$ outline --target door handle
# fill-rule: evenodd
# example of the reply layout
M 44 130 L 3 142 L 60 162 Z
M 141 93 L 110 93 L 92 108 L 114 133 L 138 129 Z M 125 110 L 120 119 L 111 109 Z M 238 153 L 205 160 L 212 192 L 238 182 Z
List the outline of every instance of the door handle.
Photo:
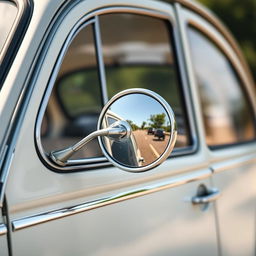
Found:
M 206 204 L 214 201 L 218 199 L 221 195 L 220 191 L 216 188 L 211 188 L 213 189 L 208 190 L 208 194 L 207 195 L 197 196 L 192 197 L 191 202 L 194 204 Z

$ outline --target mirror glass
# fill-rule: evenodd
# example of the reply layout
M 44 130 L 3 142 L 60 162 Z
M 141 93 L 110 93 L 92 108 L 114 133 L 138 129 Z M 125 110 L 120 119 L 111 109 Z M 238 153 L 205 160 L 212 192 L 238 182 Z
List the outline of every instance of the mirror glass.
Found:
M 131 94 L 127 94 L 120 97 L 108 106 L 100 121 L 100 130 L 108 127 L 116 121 L 126 121 L 129 125 L 131 129 L 131 135 L 125 138 L 118 140 L 116 140 L 103 136 L 99 138 L 104 149 L 108 156 L 121 165 L 131 168 L 142 167 L 147 166 L 157 161 L 166 150 L 169 144 L 170 140 L 171 125 L 175 125 L 171 121 L 169 116 L 166 110 L 160 102 L 147 94 L 133 93 Z

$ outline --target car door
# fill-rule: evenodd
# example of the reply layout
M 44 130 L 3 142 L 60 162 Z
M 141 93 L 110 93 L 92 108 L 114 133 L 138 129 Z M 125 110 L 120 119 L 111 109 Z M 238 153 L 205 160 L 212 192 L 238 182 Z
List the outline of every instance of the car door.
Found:
M 255 255 L 255 208 L 256 188 L 254 183 L 256 176 L 255 107 L 255 88 L 250 79 L 250 76 L 238 50 L 227 32 L 213 19 L 212 21 L 203 19 L 200 13 L 196 14 L 187 9 L 183 9 L 184 29 L 187 34 L 187 41 L 191 56 L 191 63 L 193 67 L 191 70 L 192 79 L 198 87 L 203 123 L 210 162 L 214 173 L 213 178 L 213 183 L 220 191 L 222 195 L 216 204 L 219 229 L 219 233 L 222 255 Z
M 25 82 L 30 92 L 24 96 L 26 104 L 21 104 L 20 121 L 8 153 L 9 161 L 5 192 L 9 207 L 9 218 L 12 225 L 10 232 L 13 255 L 172 255 L 218 255 L 218 250 L 214 203 L 197 204 L 202 199 L 211 198 L 212 180 L 212 175 L 203 139 L 203 129 L 196 124 L 200 119 L 198 103 L 193 87 L 188 88 L 178 27 L 173 6 L 158 1 L 110 1 L 106 3 L 94 1 L 83 1 L 59 10 L 51 24 L 52 28 L 42 41 L 31 72 Z M 174 107 L 179 131 L 177 143 L 173 155 L 160 166 L 148 172 L 140 173 L 128 173 L 110 165 L 103 156 L 96 141 L 92 141 L 90 145 L 72 158 L 65 167 L 59 166 L 49 160 L 49 152 L 71 145 L 94 130 L 100 110 L 109 98 L 121 90 L 134 87 L 148 88 L 154 90 L 164 97 Z M 21 49 L 29 47 L 38 40 L 33 37 L 44 18 L 43 14 L 33 25 L 28 31 L 31 40 L 28 45 L 21 45 Z M 150 154 L 157 154 L 157 149 L 162 141 L 148 135 L 151 144 Z M 35 13 L 43 13 L 39 5 L 35 5 Z M 10 75 L 15 75 L 16 67 L 10 71 Z M 27 55 L 22 61 L 26 62 Z M 19 61 L 12 64 L 18 65 Z

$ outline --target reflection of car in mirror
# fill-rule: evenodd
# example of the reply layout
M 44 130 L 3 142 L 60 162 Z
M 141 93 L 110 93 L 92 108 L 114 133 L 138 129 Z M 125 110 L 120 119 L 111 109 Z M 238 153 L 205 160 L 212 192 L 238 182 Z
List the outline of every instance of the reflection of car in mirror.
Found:
M 154 134 L 155 130 L 155 128 L 149 127 L 147 133 L 148 134 Z
M 11 255 L 181 255 L 255 255 L 256 145 L 256 101 L 254 83 L 244 59 L 232 37 L 216 17 L 194 1 L 182 0 L 117 0 L 100 1 L 90 0 L 69 1 L 65 0 L 0 0 L 0 197 L 0 256 Z
M 154 133 L 154 137 L 157 137 L 160 141 L 160 139 L 165 140 L 165 133 L 164 129 L 156 129 Z

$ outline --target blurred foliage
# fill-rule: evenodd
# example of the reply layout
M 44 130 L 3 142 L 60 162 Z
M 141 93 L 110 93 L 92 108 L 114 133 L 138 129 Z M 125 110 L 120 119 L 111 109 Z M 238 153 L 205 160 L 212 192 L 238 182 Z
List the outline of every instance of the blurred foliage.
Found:
M 207 7 L 219 17 L 226 26 L 227 26 L 238 42 L 250 66 L 255 80 L 256 80 L 256 0 L 245 0 L 241 1 L 237 0 L 196 0 L 201 3 Z
M 96 68 L 88 69 L 84 73 L 84 70 L 79 70 L 62 77 L 57 83 L 57 87 L 58 95 L 61 101 L 62 105 L 69 116 L 74 117 L 80 115 L 84 113 L 100 113 L 102 106 L 101 97 L 101 93 L 98 76 L 98 72 Z
M 181 109 L 181 98 L 177 79 L 174 66 L 168 65 L 141 65 L 137 64 L 133 65 L 128 65 L 106 66 L 106 77 L 108 88 L 108 94 L 109 98 L 110 98 L 120 91 L 131 88 L 143 88 L 151 90 L 159 94 L 171 105 L 174 110 Z
M 139 128 L 135 123 L 134 124 L 132 120 L 125 120 L 128 122 L 132 129 L 132 131 L 135 131 L 139 129 Z

